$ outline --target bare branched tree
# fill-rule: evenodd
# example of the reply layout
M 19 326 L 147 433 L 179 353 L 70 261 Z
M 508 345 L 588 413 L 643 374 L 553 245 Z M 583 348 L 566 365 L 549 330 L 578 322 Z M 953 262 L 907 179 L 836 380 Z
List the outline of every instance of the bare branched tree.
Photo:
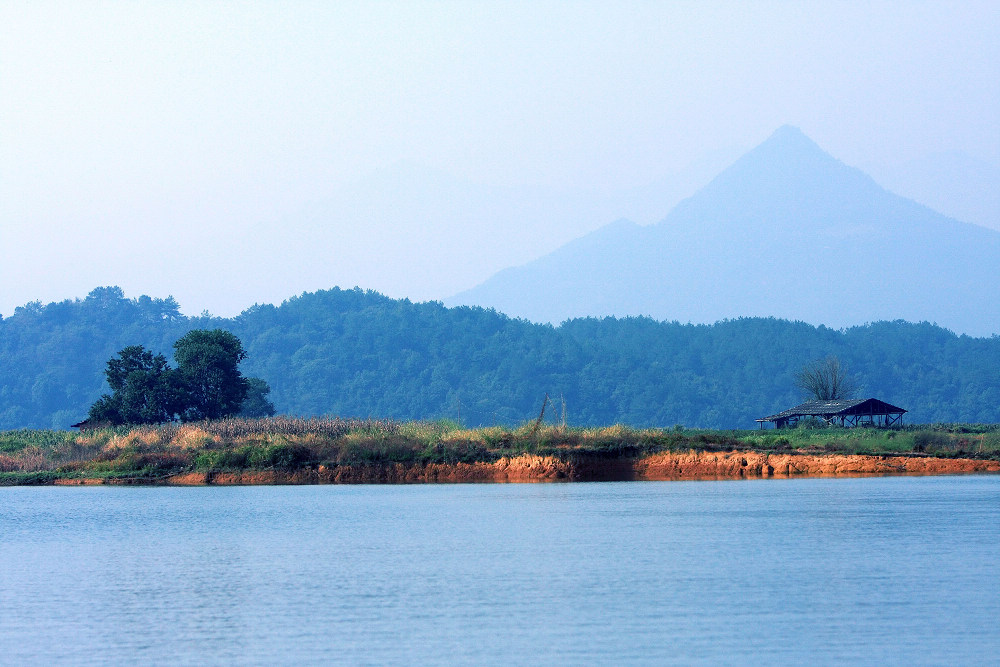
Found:
M 796 384 L 806 395 L 818 400 L 832 400 L 852 398 L 857 392 L 859 388 L 857 383 L 848 373 L 838 358 L 831 356 L 823 360 L 813 362 L 804 367 L 795 377 Z

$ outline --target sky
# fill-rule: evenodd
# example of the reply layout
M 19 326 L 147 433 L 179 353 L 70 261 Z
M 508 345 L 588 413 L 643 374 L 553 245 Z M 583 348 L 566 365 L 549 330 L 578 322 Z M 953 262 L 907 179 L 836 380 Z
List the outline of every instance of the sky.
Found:
M 653 224 L 735 158 L 787 123 L 797 126 L 832 155 L 869 173 L 884 186 L 961 220 L 1000 228 L 1000 2 L 960 2 L 142 2 L 132 2 L 3 2 L 0 14 L 0 316 L 27 302 L 83 297 L 96 286 L 120 285 L 128 296 L 176 297 L 183 312 L 231 316 L 256 303 L 278 303 L 303 291 L 356 286 L 414 300 L 443 299 L 483 281 L 501 268 L 524 263 L 620 217 Z

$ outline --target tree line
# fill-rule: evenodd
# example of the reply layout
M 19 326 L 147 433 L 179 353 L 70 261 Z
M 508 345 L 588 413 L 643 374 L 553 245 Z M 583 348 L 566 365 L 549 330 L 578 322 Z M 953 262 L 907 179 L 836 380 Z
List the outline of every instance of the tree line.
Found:
M 564 403 L 570 425 L 684 426 L 714 428 L 753 428 L 755 419 L 794 406 L 807 397 L 796 385 L 796 374 L 812 361 L 835 357 L 850 369 L 860 397 L 875 397 L 907 409 L 907 422 L 1000 422 L 1000 339 L 960 336 L 929 323 L 882 322 L 841 330 L 769 318 L 743 318 L 702 326 L 646 318 L 580 318 L 553 327 L 511 318 L 491 310 L 391 299 L 371 291 L 333 289 L 299 295 L 279 305 L 255 305 L 234 318 L 183 315 L 173 299 L 126 298 L 118 287 L 97 288 L 85 298 L 47 304 L 30 303 L 0 320 L 0 430 L 25 427 L 64 428 L 82 419 L 101 396 L 115 393 L 105 372 L 111 357 L 149 369 L 168 369 L 175 380 L 184 376 L 175 345 L 192 330 L 227 331 L 240 341 L 245 354 L 237 366 L 249 383 L 256 377 L 271 389 L 267 397 L 280 414 L 407 419 L 460 419 L 466 425 L 516 424 L 537 418 L 545 394 Z M 202 408 L 171 411 L 176 418 L 195 417 Z M 142 346 L 130 362 L 119 355 L 129 346 Z M 161 379 L 149 385 L 155 395 Z M 176 366 L 165 363 L 172 353 Z

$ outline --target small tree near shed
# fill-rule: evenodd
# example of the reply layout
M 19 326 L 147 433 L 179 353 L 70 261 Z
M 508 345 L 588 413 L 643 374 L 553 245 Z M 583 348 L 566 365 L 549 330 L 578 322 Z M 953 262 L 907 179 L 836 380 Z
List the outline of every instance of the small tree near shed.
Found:
M 837 357 L 830 356 L 823 360 L 811 362 L 795 375 L 795 384 L 808 396 L 816 400 L 833 400 L 853 398 L 859 389 L 857 382 L 848 373 Z

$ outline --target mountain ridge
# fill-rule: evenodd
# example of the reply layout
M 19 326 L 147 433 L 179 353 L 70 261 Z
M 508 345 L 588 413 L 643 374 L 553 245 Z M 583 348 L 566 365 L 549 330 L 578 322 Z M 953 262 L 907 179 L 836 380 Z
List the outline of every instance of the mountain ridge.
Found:
M 445 300 L 447 305 L 481 305 L 533 321 L 559 322 L 574 317 L 647 315 L 656 319 L 707 323 L 737 317 L 776 317 L 841 328 L 881 320 L 933 321 L 964 334 L 985 335 L 1000 333 L 1000 308 L 991 297 L 1000 264 L 1000 232 L 949 218 L 880 187 L 869 175 L 830 156 L 797 128 L 784 126 L 720 173 L 701 190 L 676 205 L 662 221 L 644 228 L 604 227 L 526 265 L 498 273 L 480 285 Z

